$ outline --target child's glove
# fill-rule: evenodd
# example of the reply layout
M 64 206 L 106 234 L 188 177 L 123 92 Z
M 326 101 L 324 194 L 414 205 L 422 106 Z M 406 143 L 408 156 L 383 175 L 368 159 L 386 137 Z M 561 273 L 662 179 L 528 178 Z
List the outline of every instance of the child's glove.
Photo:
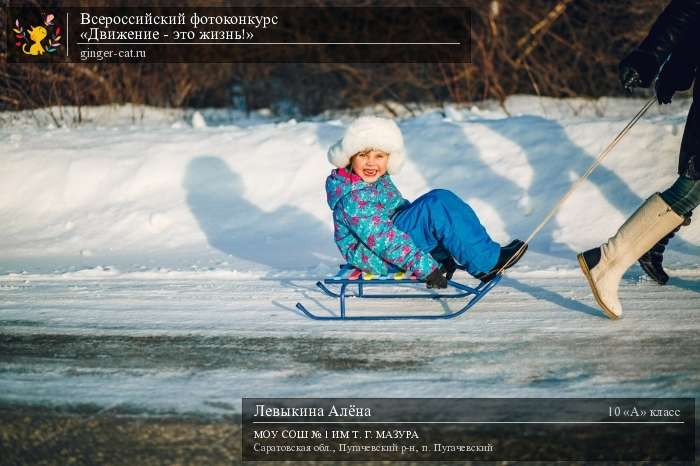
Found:
M 448 257 L 446 260 L 441 261 L 440 270 L 445 273 L 447 280 L 451 280 L 457 268 L 457 265 L 452 257 Z
M 426 285 L 428 289 L 437 288 L 447 288 L 448 282 L 447 278 L 442 275 L 440 268 L 437 268 L 430 273 L 426 279 Z

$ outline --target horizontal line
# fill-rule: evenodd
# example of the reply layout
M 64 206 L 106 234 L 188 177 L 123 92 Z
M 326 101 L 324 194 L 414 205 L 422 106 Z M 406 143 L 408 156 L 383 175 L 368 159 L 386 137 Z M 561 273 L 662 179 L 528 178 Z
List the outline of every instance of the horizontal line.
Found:
M 102 42 L 96 43 L 82 42 L 78 42 L 77 45 L 463 45 L 459 42 L 436 43 L 430 42 L 426 43 L 418 42 L 402 42 L 398 43 L 370 42 L 363 42 L 359 43 L 351 42 L 328 42 L 324 43 L 308 42 L 275 42 L 259 43 L 237 42 L 154 42 L 136 43 L 122 42 L 108 43 Z
M 684 421 L 426 421 L 422 422 L 400 421 L 356 421 L 352 422 L 336 421 L 281 421 L 277 422 L 257 421 L 253 421 L 252 424 L 684 424 Z

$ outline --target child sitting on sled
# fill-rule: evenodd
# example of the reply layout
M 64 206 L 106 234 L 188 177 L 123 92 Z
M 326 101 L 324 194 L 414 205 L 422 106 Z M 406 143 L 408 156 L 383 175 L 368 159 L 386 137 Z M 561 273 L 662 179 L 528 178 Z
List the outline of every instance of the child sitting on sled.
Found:
M 503 266 L 510 267 L 522 256 L 527 247 L 521 240 L 515 240 L 503 248 L 491 239 L 471 207 L 450 191 L 439 189 L 432 190 L 411 203 L 403 198 L 389 176 L 400 168 L 405 158 L 403 138 L 400 129 L 393 120 L 375 117 L 360 117 L 348 127 L 343 137 L 328 150 L 328 160 L 337 167 L 326 180 L 327 201 L 333 213 L 335 241 L 342 255 L 350 265 L 369 273 L 383 275 L 401 270 L 425 280 L 428 288 L 445 288 L 458 263 L 471 275 L 483 281 L 490 281 Z

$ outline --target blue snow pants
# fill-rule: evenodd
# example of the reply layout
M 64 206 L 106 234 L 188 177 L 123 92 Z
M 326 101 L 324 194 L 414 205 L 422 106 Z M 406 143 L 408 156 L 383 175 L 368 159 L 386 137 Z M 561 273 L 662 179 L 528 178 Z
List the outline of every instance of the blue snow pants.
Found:
M 416 199 L 411 205 L 395 213 L 392 219 L 395 227 L 408 234 L 421 250 L 429 252 L 439 261 L 446 259 L 448 253 L 472 275 L 490 271 L 497 263 L 500 251 L 500 245 L 491 239 L 471 207 L 449 190 L 437 189 L 429 192 Z

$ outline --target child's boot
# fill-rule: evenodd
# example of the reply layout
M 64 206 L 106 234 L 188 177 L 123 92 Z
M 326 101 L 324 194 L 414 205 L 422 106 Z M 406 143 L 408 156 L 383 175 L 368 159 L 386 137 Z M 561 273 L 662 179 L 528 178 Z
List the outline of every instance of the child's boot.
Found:
M 577 256 L 579 264 L 591 288 L 596 301 L 606 315 L 612 319 L 618 319 L 622 312 L 622 307 L 618 297 L 618 289 L 620 281 L 625 271 L 641 256 L 662 238 L 683 222 L 684 218 L 673 211 L 658 193 L 650 197 L 638 209 L 620 228 L 617 233 L 601 246 L 584 252 Z
M 477 274 L 474 276 L 483 282 L 487 282 L 493 279 L 502 268 L 504 270 L 511 267 L 516 264 L 526 251 L 528 246 L 522 241 L 518 239 L 511 241 L 507 246 L 501 247 L 498 260 L 496 264 L 489 272 Z

